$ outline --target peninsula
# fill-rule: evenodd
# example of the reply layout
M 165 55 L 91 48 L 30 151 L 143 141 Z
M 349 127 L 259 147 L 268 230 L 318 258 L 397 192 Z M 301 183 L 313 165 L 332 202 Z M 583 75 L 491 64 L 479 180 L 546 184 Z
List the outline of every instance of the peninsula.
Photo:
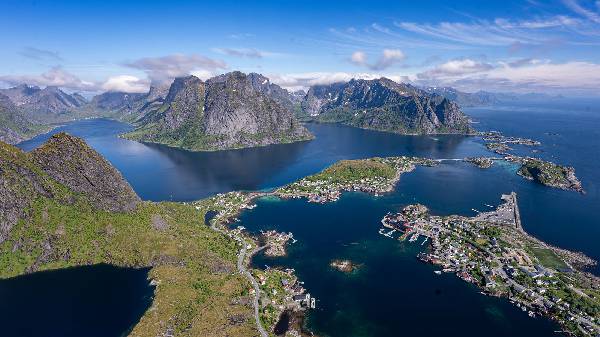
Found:
M 485 294 L 509 298 L 511 302 L 532 316 L 541 315 L 549 317 L 556 321 L 570 334 L 578 336 L 597 336 L 600 332 L 597 319 L 600 314 L 600 278 L 582 271 L 584 267 L 597 263 L 584 255 L 553 247 L 527 234 L 522 228 L 516 194 L 502 195 L 503 202 L 493 211 L 481 213 L 474 217 L 452 216 L 431 216 L 425 206 L 408 206 L 398 213 L 386 215 L 382 221 L 385 226 L 403 232 L 401 239 L 411 236 L 409 241 L 416 241 L 420 235 L 430 240 L 429 251 L 418 256 L 421 260 L 441 266 L 444 272 L 454 273 L 459 277 L 480 287 Z
M 258 334 L 249 300 L 247 280 L 236 269 L 237 254 L 240 248 L 237 242 L 205 225 L 203 218 L 209 207 L 196 208 L 187 204 L 164 202 L 158 203 L 141 201 L 117 170 L 81 139 L 61 133 L 54 136 L 44 145 L 28 153 L 0 141 L 0 265 L 0 278 L 7 278 L 38 271 L 104 263 L 127 267 L 152 267 L 149 276 L 156 287 L 152 305 L 130 332 L 131 336 L 187 335 L 194 336 L 245 336 Z
M 377 195 L 392 191 L 402 174 L 414 170 L 416 165 L 427 166 L 433 166 L 438 165 L 438 161 L 430 159 L 403 156 L 399 157 L 374 158 L 358 160 L 343 160 L 338 162 L 319 173 L 302 179 L 276 190 L 274 194 L 283 198 L 291 198 L 306 197 L 311 202 L 324 203 L 338 200 L 343 191 L 359 191 Z

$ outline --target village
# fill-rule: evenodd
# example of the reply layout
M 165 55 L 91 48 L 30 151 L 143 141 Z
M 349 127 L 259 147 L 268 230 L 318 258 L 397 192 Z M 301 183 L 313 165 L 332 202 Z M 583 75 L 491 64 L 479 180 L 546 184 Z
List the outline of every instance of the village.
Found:
M 579 336 L 597 336 L 600 332 L 600 280 L 593 275 L 576 270 L 573 265 L 593 264 L 593 260 L 576 253 L 569 252 L 549 246 L 525 233 L 521 226 L 516 194 L 502 195 L 503 202 L 496 209 L 486 212 L 480 212 L 474 217 L 449 216 L 443 217 L 429 215 L 427 208 L 421 205 L 410 205 L 399 213 L 386 215 L 382 221 L 384 229 L 380 230 L 380 234 L 392 237 L 392 231 L 402 233 L 397 239 L 415 242 L 423 237 L 422 245 L 429 241 L 428 250 L 419 254 L 418 259 L 441 267 L 435 274 L 454 273 L 463 280 L 476 284 L 481 288 L 483 294 L 506 297 L 513 303 L 531 316 L 542 315 L 550 317 L 559 323 L 567 333 Z
M 301 336 L 303 315 L 305 311 L 316 307 L 316 299 L 310 295 L 295 275 L 293 269 L 267 268 L 263 270 L 252 268 L 248 268 L 254 255 L 264 250 L 266 256 L 284 256 L 286 252 L 286 247 L 289 242 L 296 242 L 292 233 L 281 233 L 273 230 L 260 232 L 261 236 L 257 238 L 250 235 L 244 226 L 232 226 L 238 221 L 237 216 L 241 210 L 255 208 L 254 199 L 268 194 L 255 192 L 251 193 L 237 192 L 229 192 L 196 203 L 196 210 L 209 210 L 205 216 L 206 224 L 239 242 L 241 248 L 238 258 L 238 271 L 247 276 L 252 284 L 247 293 L 255 299 L 254 304 L 257 315 L 256 319 L 259 330 L 263 336 L 270 335 L 275 331 L 280 322 L 289 316 L 294 315 L 295 319 L 293 324 L 286 328 L 286 335 Z
M 296 241 L 293 236 L 293 233 L 281 233 L 274 230 L 270 230 L 268 231 L 261 231 L 261 234 L 265 241 L 266 248 L 265 255 L 273 257 L 284 256 L 286 255 L 286 244 L 290 241 L 294 244 Z
M 384 236 L 417 243 L 429 249 L 417 256 L 423 261 L 442 266 L 435 273 L 453 273 L 464 280 L 479 286 L 486 295 L 507 297 L 513 303 L 531 316 L 542 315 L 555 319 L 567 333 L 583 336 L 596 336 L 600 331 L 599 323 L 600 279 L 579 269 L 596 262 L 582 255 L 552 247 L 528 235 L 522 230 L 516 193 L 501 196 L 503 203 L 496 207 L 487 204 L 489 211 L 480 212 L 474 217 L 450 216 L 431 216 L 425 205 L 408 205 L 399 213 L 385 215 L 382 221 L 383 227 L 378 232 Z M 251 256 L 264 249 L 267 256 L 282 256 L 286 254 L 285 248 L 289 241 L 295 242 L 292 233 L 262 232 L 262 242 L 249 236 L 242 227 L 228 228 L 241 210 L 254 208 L 253 199 L 269 195 L 284 198 L 307 198 L 309 202 L 325 203 L 337 200 L 344 191 L 359 191 L 378 195 L 391 191 L 402 173 L 412 171 L 416 165 L 431 166 L 439 164 L 440 160 L 434 160 L 408 157 L 390 157 L 342 161 L 316 174 L 271 192 L 242 193 L 236 192 L 218 195 L 211 199 L 212 218 L 208 222 L 241 242 L 250 253 L 244 256 L 245 265 L 249 265 Z M 315 306 L 317 301 L 308 294 L 291 270 L 269 268 L 265 270 L 251 269 L 250 273 L 258 285 L 248 291 L 260 299 L 260 320 L 270 332 L 290 312 L 298 313 Z M 331 267 L 347 273 L 356 269 L 343 261 L 333 261 Z M 488 162 L 474 159 L 476 165 L 487 166 Z
M 485 141 L 489 142 L 493 142 L 503 144 L 517 144 L 529 146 L 538 146 L 542 144 L 538 141 L 533 140 L 531 139 L 518 137 L 504 136 L 501 132 L 497 131 L 488 131 L 486 132 L 480 132 L 479 134 L 483 139 Z

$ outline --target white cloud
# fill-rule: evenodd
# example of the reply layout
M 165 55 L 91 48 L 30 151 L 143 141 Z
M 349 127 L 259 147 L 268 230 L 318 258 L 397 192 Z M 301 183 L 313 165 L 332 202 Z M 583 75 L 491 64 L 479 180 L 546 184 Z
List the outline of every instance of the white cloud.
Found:
M 18 53 L 21 55 L 28 58 L 40 61 L 61 61 L 63 60 L 59 53 L 55 51 L 46 50 L 34 47 L 25 47 Z
M 367 64 L 367 56 L 365 52 L 361 51 L 355 51 L 351 56 L 351 62 L 357 65 L 364 66 Z
M 224 61 L 212 59 L 198 54 L 187 55 L 181 54 L 174 54 L 161 57 L 151 57 L 143 58 L 124 64 L 128 67 L 141 70 L 145 72 L 151 81 L 162 83 L 168 82 L 176 77 L 185 76 L 195 71 L 203 70 L 210 71 L 216 71 L 220 69 L 226 69 L 227 65 Z
M 437 78 L 437 79 L 449 77 L 453 77 L 485 71 L 494 68 L 491 64 L 470 59 L 461 59 L 451 60 L 437 66 L 418 75 L 420 78 Z
M 193 75 L 201 79 L 202 80 L 206 80 L 219 74 L 215 72 L 207 70 L 197 70 L 191 72 L 191 75 Z
M 528 85 L 540 88 L 555 88 L 578 89 L 596 91 L 600 84 L 600 64 L 585 62 L 567 62 L 565 63 L 544 63 L 521 67 L 513 67 L 505 65 L 495 68 L 488 72 L 487 76 L 491 78 L 504 78 L 517 85 Z
M 16 85 L 24 83 L 39 86 L 56 86 L 74 90 L 90 91 L 96 89 L 96 85 L 95 83 L 82 80 L 78 77 L 57 66 L 58 67 L 53 67 L 48 71 L 39 75 L 8 75 L 0 76 L 0 81 L 4 82 L 10 85 Z
M 562 41 L 568 44 L 590 43 L 587 37 L 594 29 L 580 20 L 566 15 L 551 16 L 518 21 L 502 18 L 497 18 L 491 21 L 475 19 L 470 22 L 442 22 L 434 24 L 409 22 L 394 22 L 395 26 L 401 30 L 398 34 L 412 34 L 425 37 L 431 40 L 457 43 L 469 46 L 509 46 L 516 43 L 536 45 L 544 45 L 554 41 Z
M 586 94 L 597 95 L 597 89 L 600 85 L 600 64 L 595 63 L 574 61 L 562 63 L 553 63 L 547 60 L 524 59 L 507 62 L 498 62 L 494 64 L 482 64 L 472 60 L 450 61 L 420 73 L 416 75 L 415 83 L 423 85 L 440 85 L 451 86 L 468 91 L 486 90 L 497 91 L 519 91 L 523 92 L 540 91 L 570 94 Z
M 134 76 L 128 75 L 120 75 L 118 76 L 109 77 L 101 86 L 102 89 L 106 91 L 115 91 L 133 93 L 144 93 L 148 92 L 149 88 L 149 81 L 147 80 L 140 79 Z
M 405 58 L 405 54 L 401 50 L 397 49 L 384 49 L 379 59 L 374 63 L 369 63 L 367 55 L 362 51 L 356 51 L 350 56 L 350 61 L 356 65 L 360 66 L 365 67 L 372 70 L 383 70 L 403 61 Z

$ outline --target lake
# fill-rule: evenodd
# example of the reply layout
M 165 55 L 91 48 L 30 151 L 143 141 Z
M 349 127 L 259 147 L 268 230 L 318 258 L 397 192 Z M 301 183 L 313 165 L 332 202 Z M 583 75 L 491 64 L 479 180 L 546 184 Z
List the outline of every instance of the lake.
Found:
M 147 278 L 149 269 L 140 269 L 122 268 L 106 265 L 89 266 L 50 271 L 39 272 L 0 281 L 0 335 L 25 337 L 54 336 L 92 337 L 119 336 L 126 335 L 151 305 L 154 289 Z
M 379 222 L 385 213 L 415 202 L 426 204 L 434 214 L 474 215 L 473 209 L 484 210 L 484 204 L 498 205 L 501 193 L 518 192 L 523 225 L 526 231 L 551 244 L 585 253 L 595 259 L 599 259 L 600 216 L 596 213 L 600 200 L 600 159 L 598 152 L 600 133 L 600 101 L 564 101 L 560 104 L 544 105 L 538 104 L 467 109 L 479 130 L 499 130 L 510 136 L 529 137 L 543 142 L 535 154 L 530 147 L 516 146 L 515 152 L 522 155 L 534 155 L 563 164 L 574 166 L 587 194 L 552 189 L 516 176 L 514 165 L 494 165 L 491 169 L 483 170 L 462 162 L 448 162 L 434 168 L 421 168 L 402 176 L 396 191 L 378 198 L 356 193 L 346 194 L 336 203 L 324 205 L 309 204 L 302 200 L 278 201 L 260 200 L 258 208 L 244 212 L 241 216 L 242 224 L 253 231 L 268 228 L 294 232 L 299 242 L 291 246 L 288 258 L 268 259 L 259 255 L 254 262 L 256 266 L 275 265 L 294 267 L 308 289 L 319 299 L 318 309 L 310 313 L 309 324 L 316 332 L 332 336 L 380 336 L 445 334 L 451 336 L 513 336 L 517 335 L 550 336 L 557 327 L 543 318 L 532 319 L 505 300 L 480 295 L 475 288 L 451 275 L 435 275 L 433 266 L 420 263 L 415 257 L 421 245 L 396 242 L 378 234 Z M 307 124 L 316 137 L 313 141 L 240 150 L 194 153 L 154 144 L 144 144 L 121 139 L 117 135 L 130 129 L 129 125 L 109 120 L 97 119 L 74 122 L 52 132 L 64 131 L 83 138 L 117 167 L 143 199 L 189 201 L 228 191 L 269 189 L 317 172 L 338 160 L 378 156 L 407 155 L 437 158 L 462 158 L 467 156 L 492 155 L 477 137 L 451 136 L 405 136 L 326 124 Z M 328 265 L 332 258 L 351 258 L 364 265 L 357 274 L 348 276 L 331 270 Z M 27 151 L 44 142 L 50 135 L 44 135 L 19 145 Z M 598 266 L 591 271 L 598 275 Z

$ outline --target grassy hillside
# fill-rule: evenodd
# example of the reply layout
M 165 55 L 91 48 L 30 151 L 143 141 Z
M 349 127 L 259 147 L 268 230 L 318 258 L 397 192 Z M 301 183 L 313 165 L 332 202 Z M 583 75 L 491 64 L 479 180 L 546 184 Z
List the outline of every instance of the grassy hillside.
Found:
M 249 285 L 237 272 L 235 264 L 238 247 L 234 241 L 206 226 L 203 219 L 208 206 L 195 207 L 187 204 L 140 202 L 134 210 L 127 212 L 112 212 L 99 209 L 85 194 L 75 192 L 53 179 L 29 159 L 31 155 L 5 144 L 0 144 L 0 197 L 7 195 L 14 200 L 23 200 L 24 208 L 0 242 L 0 278 L 7 278 L 35 271 L 101 263 L 133 267 L 151 267 L 150 276 L 157 285 L 153 304 L 133 330 L 132 336 L 156 336 L 171 332 L 179 336 L 250 336 L 256 334 L 252 318 L 252 312 L 245 299 Z M 8 212 L 0 212 L 0 220 L 7 216 Z M 2 206 L 10 210 L 6 203 Z

